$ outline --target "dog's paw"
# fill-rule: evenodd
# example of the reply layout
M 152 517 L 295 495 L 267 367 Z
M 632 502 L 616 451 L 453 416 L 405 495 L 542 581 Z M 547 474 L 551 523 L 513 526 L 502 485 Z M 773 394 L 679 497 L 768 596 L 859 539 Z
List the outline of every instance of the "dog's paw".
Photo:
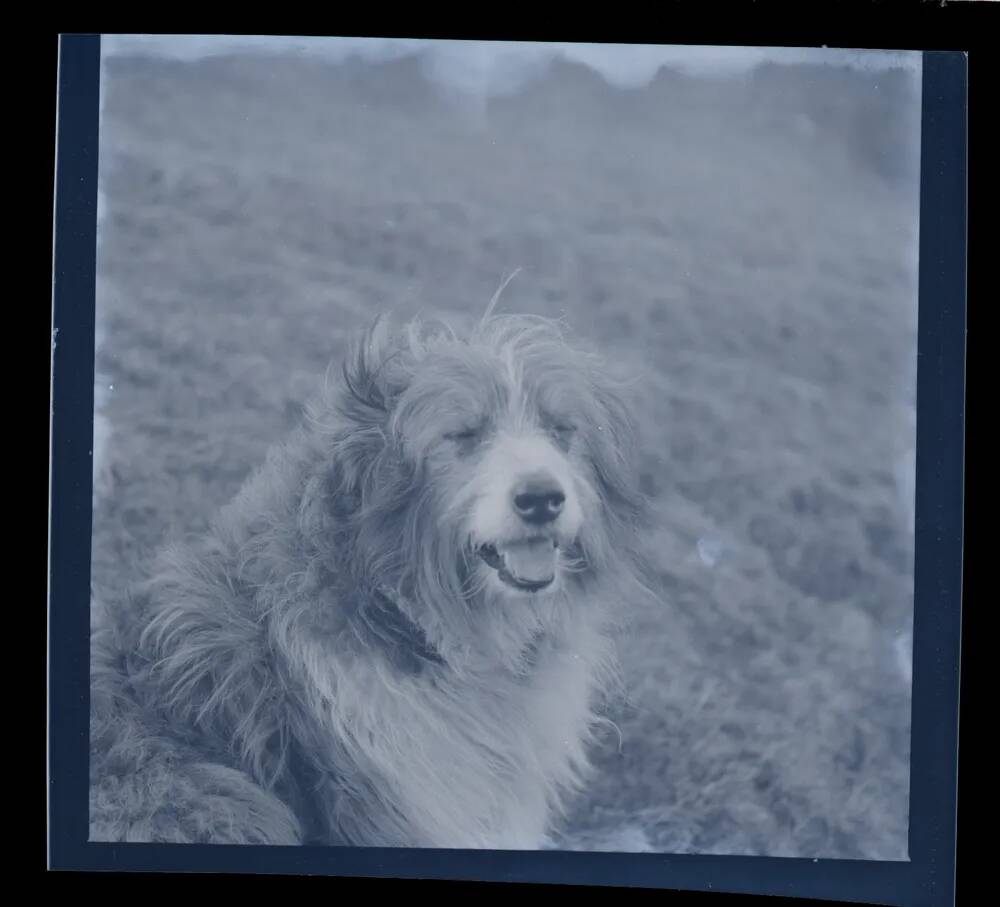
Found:
M 198 763 L 176 766 L 158 762 L 131 776 L 108 777 L 91 789 L 91 840 L 128 842 L 292 845 L 301 843 L 301 829 L 292 811 L 276 797 L 258 785 L 245 773 L 220 764 Z

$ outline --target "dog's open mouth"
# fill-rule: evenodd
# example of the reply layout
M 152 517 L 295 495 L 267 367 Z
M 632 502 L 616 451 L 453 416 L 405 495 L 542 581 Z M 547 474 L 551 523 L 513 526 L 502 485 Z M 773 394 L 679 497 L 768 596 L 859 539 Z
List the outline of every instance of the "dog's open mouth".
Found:
M 499 579 L 509 586 L 522 591 L 537 592 L 549 587 L 555 581 L 558 546 L 556 540 L 548 537 L 542 537 L 501 544 L 488 544 L 480 546 L 477 550 L 479 557 L 490 567 L 495 570 Z

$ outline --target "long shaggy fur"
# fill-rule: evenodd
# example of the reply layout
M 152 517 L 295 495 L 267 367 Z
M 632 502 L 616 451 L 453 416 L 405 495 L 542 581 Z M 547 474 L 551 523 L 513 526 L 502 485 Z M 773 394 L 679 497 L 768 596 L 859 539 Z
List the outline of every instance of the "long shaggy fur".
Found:
M 280 844 L 299 843 L 513 849 L 540 847 L 565 798 L 585 777 L 587 743 L 598 722 L 600 697 L 613 677 L 612 632 L 622 605 L 642 590 L 636 540 L 642 510 L 634 474 L 635 426 L 597 361 L 569 345 L 559 324 L 538 318 L 490 315 L 461 339 L 446 325 L 412 323 L 399 331 L 380 320 L 359 341 L 290 440 L 275 449 L 201 539 L 163 551 L 148 580 L 126 599 L 95 609 L 92 648 L 90 840 Z M 509 522 L 485 497 L 497 464 L 538 455 L 563 471 L 580 525 L 551 531 L 559 582 L 537 594 L 510 590 L 476 554 L 487 527 Z

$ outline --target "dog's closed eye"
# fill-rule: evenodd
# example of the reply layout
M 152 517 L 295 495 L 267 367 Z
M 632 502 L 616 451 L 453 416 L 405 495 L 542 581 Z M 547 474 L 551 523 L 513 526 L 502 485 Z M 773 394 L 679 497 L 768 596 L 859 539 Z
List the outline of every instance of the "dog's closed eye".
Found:
M 469 442 L 478 440 L 482 436 L 483 430 L 483 426 L 471 426 L 455 430 L 444 435 L 446 440 L 461 442 Z
M 548 428 L 555 440 L 564 448 L 568 448 L 577 430 L 576 426 L 569 422 L 557 421 L 550 424 Z

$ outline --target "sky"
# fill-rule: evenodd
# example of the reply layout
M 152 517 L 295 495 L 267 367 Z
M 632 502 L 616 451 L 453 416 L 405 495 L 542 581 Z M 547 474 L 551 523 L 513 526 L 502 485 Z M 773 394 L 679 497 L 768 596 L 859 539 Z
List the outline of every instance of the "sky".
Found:
M 337 63 L 352 57 L 380 63 L 418 54 L 430 79 L 447 90 L 486 98 L 515 92 L 543 73 L 552 61 L 559 58 L 582 63 L 600 74 L 608 83 L 623 88 L 639 88 L 651 81 L 661 66 L 692 74 L 725 76 L 744 72 L 763 62 L 788 63 L 826 63 L 860 69 L 879 70 L 897 67 L 919 72 L 921 52 L 815 48 L 517 42 L 463 41 L 388 38 L 261 36 L 161 35 L 106 35 L 101 38 L 104 56 L 139 55 L 191 61 L 213 56 L 237 53 L 303 54 Z

